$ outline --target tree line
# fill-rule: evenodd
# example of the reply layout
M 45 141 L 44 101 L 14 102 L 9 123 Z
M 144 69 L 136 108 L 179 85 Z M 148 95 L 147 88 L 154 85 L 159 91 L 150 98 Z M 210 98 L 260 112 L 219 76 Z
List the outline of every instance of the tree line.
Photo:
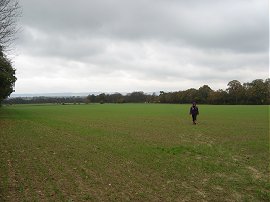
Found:
M 190 103 L 194 101 L 203 104 L 258 104 L 256 105 L 264 104 L 270 104 L 270 97 L 269 99 L 270 91 L 270 80 L 269 78 L 265 80 L 261 79 L 252 80 L 254 81 L 241 84 L 241 82 L 234 80 L 229 82 L 227 86 L 229 87 L 225 90 L 221 89 L 215 91 L 211 89 L 208 85 L 204 85 L 198 89 L 193 88 L 183 91 L 164 93 L 166 92 L 160 92 L 159 99 L 160 103 Z
M 216 90 L 211 89 L 208 85 L 204 85 L 198 89 L 192 88 L 183 91 L 169 92 L 160 91 L 159 95 L 154 94 L 150 95 L 143 92 L 133 92 L 126 95 L 123 95 L 119 93 L 94 95 L 94 94 L 88 96 L 87 99 L 89 102 L 96 103 L 140 103 L 144 102 L 149 103 L 188 103 L 195 102 L 203 104 L 258 104 L 256 105 L 265 104 L 270 104 L 270 97 L 269 99 L 270 91 L 270 80 L 269 78 L 265 80 L 261 79 L 252 80 L 252 82 L 242 83 L 236 80 L 233 80 L 228 83 L 228 88 L 225 90 L 220 89 L 215 91 Z
M 76 104 L 87 103 L 87 101 L 86 97 L 75 96 L 67 97 L 52 97 L 41 96 L 37 97 L 18 97 L 6 99 L 1 103 L 6 104 L 52 104 L 50 103 L 57 104 L 63 104 L 61 105 L 70 104 Z
M 225 90 L 220 89 L 216 90 L 211 89 L 208 85 L 204 85 L 198 89 L 192 88 L 186 90 L 173 92 L 168 92 L 160 91 L 159 94 L 154 93 L 152 94 L 148 94 L 141 91 L 132 92 L 124 95 L 120 93 L 116 93 L 108 94 L 102 93 L 98 95 L 91 94 L 86 97 L 75 96 L 69 97 L 44 97 L 22 98 L 12 98 L 4 100 L 3 104 L 30 104 L 53 103 L 62 104 L 71 103 L 75 104 L 88 103 L 157 103 L 190 103 L 194 101 L 201 104 L 254 104 L 258 105 L 265 104 L 270 104 L 270 80 L 269 78 L 265 80 L 261 79 L 252 80 L 252 82 L 242 83 L 236 80 L 230 81 L 227 86 L 228 88 Z

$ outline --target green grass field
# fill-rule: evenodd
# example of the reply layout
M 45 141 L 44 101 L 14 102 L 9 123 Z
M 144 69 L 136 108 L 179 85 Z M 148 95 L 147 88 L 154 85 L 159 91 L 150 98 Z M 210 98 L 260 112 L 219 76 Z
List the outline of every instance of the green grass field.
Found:
M 87 105 L 25 105 L 5 106 L 0 109 L 0 201 L 129 201 L 239 201 L 270 201 L 269 164 L 269 106 L 221 106 L 199 105 L 200 113 L 198 125 L 193 125 L 189 114 L 189 105 L 135 104 L 91 104 Z

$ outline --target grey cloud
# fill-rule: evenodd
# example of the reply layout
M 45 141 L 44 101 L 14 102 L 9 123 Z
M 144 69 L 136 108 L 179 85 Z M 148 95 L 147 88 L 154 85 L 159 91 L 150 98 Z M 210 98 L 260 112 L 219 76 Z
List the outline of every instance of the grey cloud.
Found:
M 162 87 L 162 83 L 169 89 L 174 89 L 173 85 L 183 84 L 188 87 L 188 83 L 205 84 L 212 84 L 216 82 L 215 86 L 220 86 L 232 79 L 248 80 L 258 77 L 262 78 L 268 77 L 269 22 L 268 15 L 268 1 L 248 0 L 229 0 L 225 1 L 211 0 L 200 1 L 196 0 L 140 0 L 136 1 L 128 0 L 79 0 L 75 1 L 57 0 L 53 1 L 31 0 L 22 0 L 23 14 L 21 21 L 23 30 L 18 42 L 18 46 L 21 52 L 21 56 L 17 61 L 19 78 L 43 77 L 42 81 L 51 78 L 77 79 L 79 84 L 81 79 L 100 80 L 99 87 L 103 86 L 101 80 L 111 81 L 124 79 L 127 83 L 139 84 L 147 89 L 156 84 Z M 110 87 L 120 87 L 115 82 L 111 82 Z
M 79 37 L 75 38 L 76 37 L 69 37 L 63 34 L 63 35 L 57 34 L 59 35 L 52 35 L 45 33 L 40 32 L 40 30 L 36 30 L 25 26 L 23 33 L 21 35 L 19 44 L 21 48 L 25 53 L 38 56 L 42 56 L 49 57 L 47 56 L 56 57 L 61 57 L 67 59 L 73 59 L 78 60 L 87 57 L 94 56 L 102 52 L 105 47 L 106 40 L 103 40 Z
M 79 35 L 85 35 L 89 37 L 103 37 L 115 39 L 137 40 L 153 38 L 166 41 L 171 41 L 199 47 L 218 49 L 226 49 L 243 52 L 256 51 L 268 51 L 268 5 L 267 1 L 248 0 L 228 1 L 216 1 L 212 0 L 204 1 L 165 1 L 167 0 L 131 1 L 122 0 L 114 1 L 86 0 L 70 1 L 61 0 L 55 1 L 47 1 L 25 0 L 23 3 L 25 7 L 25 14 L 24 23 L 38 28 L 45 33 L 56 33 L 70 36 L 71 39 Z

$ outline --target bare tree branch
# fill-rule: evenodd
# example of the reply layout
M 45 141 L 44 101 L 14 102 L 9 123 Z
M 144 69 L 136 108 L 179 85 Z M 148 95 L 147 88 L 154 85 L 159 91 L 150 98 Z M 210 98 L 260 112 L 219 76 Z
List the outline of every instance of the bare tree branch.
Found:
M 0 0 L 0 46 L 2 51 L 4 51 L 8 50 L 11 46 L 16 37 L 16 33 L 18 32 L 17 23 L 18 17 L 22 16 L 21 15 L 21 9 L 19 5 L 19 0 Z

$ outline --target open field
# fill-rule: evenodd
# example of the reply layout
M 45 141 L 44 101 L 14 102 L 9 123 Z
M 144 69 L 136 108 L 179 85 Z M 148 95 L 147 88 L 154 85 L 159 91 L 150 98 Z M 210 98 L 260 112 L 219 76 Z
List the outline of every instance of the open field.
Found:
M 190 105 L 132 104 L 90 104 L 88 105 L 17 105 L 0 108 L 0 201 L 109 201 L 125 201 L 129 200 L 150 201 L 201 201 L 205 200 L 220 201 L 270 201 L 269 164 L 269 127 L 268 106 L 221 106 L 199 105 L 200 111 L 199 124 L 194 127 L 188 114 Z

